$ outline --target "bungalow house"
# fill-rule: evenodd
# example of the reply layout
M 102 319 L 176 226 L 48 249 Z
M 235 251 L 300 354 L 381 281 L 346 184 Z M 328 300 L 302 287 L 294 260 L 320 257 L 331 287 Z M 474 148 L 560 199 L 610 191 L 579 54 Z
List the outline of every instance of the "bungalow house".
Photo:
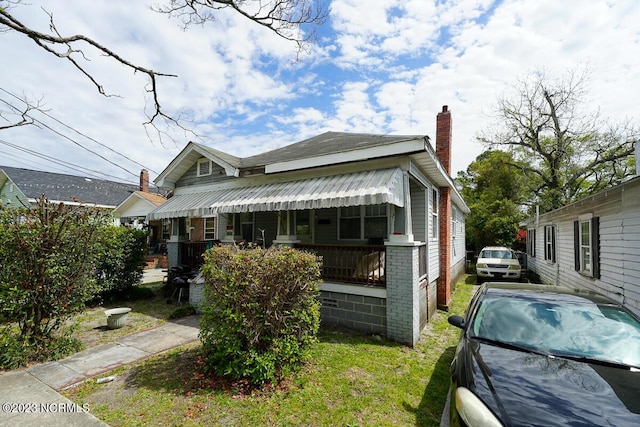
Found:
M 640 175 L 625 182 L 555 210 L 530 218 L 523 224 L 527 230 L 528 269 L 538 275 L 542 283 L 591 289 L 604 294 L 628 306 L 631 310 L 640 315 Z
M 171 189 L 174 197 L 148 214 L 148 220 L 164 220 L 170 222 L 170 236 L 167 245 L 170 266 L 187 265 L 197 268 L 202 261 L 202 253 L 214 242 L 253 242 L 260 245 L 287 245 L 314 252 L 323 257 L 321 293 L 321 317 L 323 322 L 386 335 L 391 339 L 411 345 L 416 343 L 424 326 L 437 307 L 448 308 L 452 283 L 465 271 L 465 216 L 469 210 L 450 178 L 451 150 L 451 114 L 445 105 L 437 117 L 436 146 L 434 151 L 427 136 L 393 136 L 328 132 L 288 146 L 242 159 L 191 141 L 154 181 L 160 187 Z M 201 297 L 192 291 L 191 301 Z
M 113 209 L 133 192 L 137 189 L 136 185 L 79 176 L 4 166 L 0 166 L 0 206 L 35 207 L 38 199 L 44 194 L 52 203 L 61 203 L 69 205 L 78 205 L 83 204 L 108 209 Z

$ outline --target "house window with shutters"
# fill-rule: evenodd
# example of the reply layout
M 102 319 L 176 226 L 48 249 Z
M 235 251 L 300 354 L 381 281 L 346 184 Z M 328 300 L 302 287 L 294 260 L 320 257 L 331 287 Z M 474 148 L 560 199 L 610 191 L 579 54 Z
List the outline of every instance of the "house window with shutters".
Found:
M 557 262 L 556 261 L 556 248 L 555 231 L 556 227 L 552 225 L 548 226 L 545 226 L 544 247 L 544 259 L 553 263 Z
M 599 218 L 589 216 L 583 217 L 574 222 L 574 246 L 575 270 L 583 275 L 595 278 L 600 278 L 599 257 Z
M 527 230 L 527 242 L 526 240 L 527 248 L 527 254 L 532 257 L 536 258 L 536 250 L 535 252 L 536 244 L 536 229 L 531 229 Z

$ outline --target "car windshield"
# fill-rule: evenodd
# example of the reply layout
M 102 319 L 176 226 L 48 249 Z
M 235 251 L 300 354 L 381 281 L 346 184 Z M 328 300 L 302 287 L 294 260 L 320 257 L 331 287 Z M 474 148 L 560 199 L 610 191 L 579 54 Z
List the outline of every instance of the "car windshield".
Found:
M 484 250 L 480 252 L 479 258 L 483 258 L 504 259 L 513 259 L 516 257 L 515 256 L 511 251 L 507 250 Z
M 538 351 L 553 355 L 591 359 L 623 364 L 640 368 L 640 322 L 628 312 L 616 305 L 599 305 L 586 300 L 576 299 L 558 302 L 551 297 L 534 299 L 514 296 L 505 297 L 486 295 L 479 307 L 471 326 L 471 335 L 477 337 Z

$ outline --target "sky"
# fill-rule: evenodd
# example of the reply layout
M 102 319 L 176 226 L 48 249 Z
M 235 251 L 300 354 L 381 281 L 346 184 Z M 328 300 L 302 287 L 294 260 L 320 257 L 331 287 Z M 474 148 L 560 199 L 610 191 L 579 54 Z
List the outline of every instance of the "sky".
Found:
M 179 20 L 150 10 L 147 2 L 123 0 L 30 0 L 10 10 L 20 21 L 38 31 L 49 32 L 49 12 L 60 35 L 85 34 L 134 64 L 178 77 L 158 77 L 158 95 L 164 111 L 178 118 L 192 133 L 173 126 L 161 135 L 144 125 L 150 107 L 145 77 L 84 46 L 82 62 L 110 96 L 100 95 L 93 84 L 67 61 L 52 56 L 21 35 L 0 30 L 0 125 L 14 118 L 7 114 L 6 101 L 20 108 L 19 96 L 41 105 L 45 112 L 31 112 L 39 125 L 0 130 L 0 165 L 82 175 L 137 184 L 141 168 L 149 169 L 152 181 L 191 140 L 242 157 L 274 149 L 329 131 L 402 135 L 428 135 L 435 144 L 436 114 L 447 104 L 453 120 L 452 177 L 465 170 L 485 148 L 475 137 L 494 124 L 498 98 L 516 96 L 518 81 L 539 71 L 558 77 L 571 70 L 589 70 L 585 105 L 614 120 L 640 120 L 637 101 L 640 85 L 640 1 L 630 0 L 327 0 L 328 16 L 324 24 L 315 28 L 318 40 L 298 56 L 296 46 L 230 10 L 218 13 L 216 21 L 183 29 Z

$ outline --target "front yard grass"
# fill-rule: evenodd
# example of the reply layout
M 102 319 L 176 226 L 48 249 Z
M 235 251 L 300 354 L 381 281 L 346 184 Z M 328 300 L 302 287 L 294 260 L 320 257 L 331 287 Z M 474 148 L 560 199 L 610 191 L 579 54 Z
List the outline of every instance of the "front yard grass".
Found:
M 312 360 L 295 376 L 274 388 L 252 391 L 240 383 L 229 383 L 207 377 L 201 370 L 200 345 L 194 344 L 175 349 L 133 365 L 119 368 L 108 374 L 117 376 L 113 382 L 100 384 L 90 381 L 62 393 L 74 402 L 89 405 L 92 414 L 113 426 L 136 426 L 159 425 L 190 426 L 210 425 L 347 426 L 396 426 L 401 425 L 438 426 L 445 403 L 449 382 L 449 365 L 453 356 L 459 331 L 447 323 L 448 315 L 463 313 L 474 291 L 472 275 L 456 285 L 449 312 L 438 312 L 432 319 L 416 347 L 412 349 L 379 337 L 336 330 L 321 329 L 318 343 L 314 346 Z
M 113 303 L 107 303 L 101 306 L 88 307 L 83 313 L 73 317 L 69 323 L 73 328 L 72 335 L 81 340 L 85 348 L 113 341 L 119 338 L 132 333 L 151 328 L 166 322 L 172 312 L 177 309 L 176 304 L 167 304 L 166 300 L 158 286 L 140 285 L 141 288 L 153 289 L 155 294 L 153 298 L 138 299 L 133 301 L 121 301 Z M 110 330 L 106 326 L 106 316 L 104 312 L 108 309 L 118 307 L 131 307 L 131 311 L 127 316 L 127 323 L 123 328 Z

